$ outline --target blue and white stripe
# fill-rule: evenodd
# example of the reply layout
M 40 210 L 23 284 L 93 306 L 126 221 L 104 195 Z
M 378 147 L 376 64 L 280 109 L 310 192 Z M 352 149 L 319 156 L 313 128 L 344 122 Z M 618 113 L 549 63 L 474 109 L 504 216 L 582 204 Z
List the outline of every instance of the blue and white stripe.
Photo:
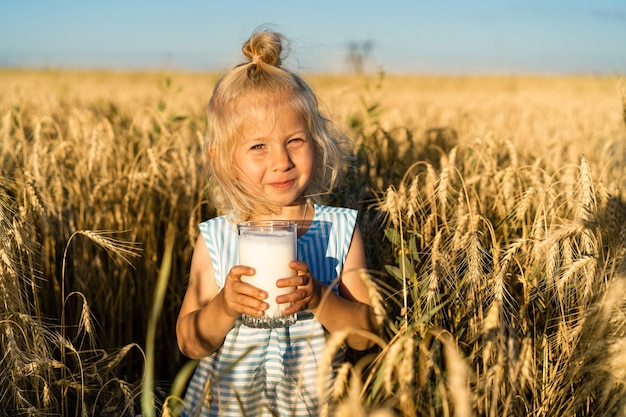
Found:
M 255 329 L 244 326 L 238 320 L 227 336 L 221 348 L 212 355 L 201 360 L 189 384 L 185 398 L 186 408 L 183 416 L 273 416 L 311 416 L 319 414 L 316 382 L 327 336 L 325 330 L 309 311 L 298 313 L 298 321 L 290 327 L 271 329 Z M 357 211 L 344 208 L 314 205 L 315 213 L 313 222 L 306 234 L 298 238 L 298 259 L 308 262 L 310 271 L 318 280 L 326 285 L 336 284 L 336 278 L 341 274 L 356 222 Z M 231 267 L 238 263 L 236 227 L 223 216 L 211 219 L 200 224 L 200 230 L 211 256 L 218 286 L 223 287 L 225 278 Z M 331 382 L 332 368 L 327 373 L 329 387 Z

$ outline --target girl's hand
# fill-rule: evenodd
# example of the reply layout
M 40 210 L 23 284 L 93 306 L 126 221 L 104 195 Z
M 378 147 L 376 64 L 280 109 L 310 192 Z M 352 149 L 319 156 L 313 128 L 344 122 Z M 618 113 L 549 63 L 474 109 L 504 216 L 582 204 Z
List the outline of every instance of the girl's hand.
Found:
M 229 272 L 226 278 L 224 287 L 219 294 L 222 297 L 224 310 L 230 317 L 236 317 L 241 314 L 246 314 L 252 316 L 263 316 L 265 310 L 270 306 L 263 301 L 269 295 L 264 291 L 259 289 L 247 283 L 241 281 L 241 275 L 250 276 L 254 274 L 254 269 L 246 266 L 234 266 Z
M 293 277 L 278 279 L 276 285 L 281 288 L 286 287 L 295 287 L 295 290 L 288 294 L 282 295 L 275 298 L 278 304 L 291 303 L 290 306 L 284 309 L 284 314 L 289 315 L 305 309 L 313 310 L 319 304 L 321 297 L 323 287 L 321 283 L 310 274 L 307 262 L 295 261 L 291 261 L 289 265 L 290 268 L 297 271 L 297 275 Z

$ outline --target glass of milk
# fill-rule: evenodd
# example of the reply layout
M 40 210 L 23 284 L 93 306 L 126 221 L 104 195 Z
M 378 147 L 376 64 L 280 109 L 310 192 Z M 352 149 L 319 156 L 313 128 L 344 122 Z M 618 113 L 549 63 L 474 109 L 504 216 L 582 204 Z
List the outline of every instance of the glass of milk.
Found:
M 265 291 L 268 295 L 266 301 L 269 305 L 263 317 L 255 317 L 247 315 L 242 315 L 243 324 L 250 327 L 259 328 L 268 328 L 285 327 L 295 323 L 297 319 L 296 313 L 285 317 L 282 310 L 289 305 L 276 303 L 276 297 L 293 291 L 295 287 L 280 288 L 276 287 L 276 281 L 281 278 L 287 278 L 296 275 L 296 271 L 289 268 L 289 262 L 297 259 L 297 223 L 293 221 L 273 220 L 255 220 L 238 224 L 238 241 L 239 265 L 249 266 L 255 269 L 255 274 L 251 276 L 242 276 L 241 280 Z

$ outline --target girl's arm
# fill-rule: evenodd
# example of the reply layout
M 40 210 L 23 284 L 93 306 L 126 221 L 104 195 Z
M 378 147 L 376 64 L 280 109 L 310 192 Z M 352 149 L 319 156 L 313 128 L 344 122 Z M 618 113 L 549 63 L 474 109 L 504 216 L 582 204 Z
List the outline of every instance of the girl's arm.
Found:
M 176 331 L 179 348 L 183 354 L 191 358 L 200 358 L 216 351 L 222 344 L 228 332 L 232 327 L 237 317 L 243 313 L 251 315 L 261 316 L 268 305 L 261 300 L 267 297 L 266 293 L 240 281 L 241 275 L 250 275 L 254 272 L 249 267 L 237 266 L 233 267 L 226 278 L 224 288 L 220 291 L 215 279 L 213 267 L 209 252 L 201 234 L 197 240 L 192 257 L 188 287 L 184 297 L 177 321 Z
M 315 308 L 311 308 L 314 314 L 323 326 L 331 333 L 337 330 L 350 327 L 362 329 L 377 333 L 370 299 L 367 288 L 363 282 L 360 275 L 366 271 L 366 261 L 361 233 L 357 225 L 354 232 L 351 244 L 345 262 L 339 286 L 339 294 L 329 290 L 324 286 L 321 292 L 322 299 Z M 373 342 L 369 339 L 353 333 L 347 340 L 347 345 L 356 350 L 363 350 L 372 346 Z
M 293 302 L 292 306 L 285 310 L 286 315 L 304 308 L 309 308 L 320 322 L 330 333 L 347 328 L 358 328 L 376 333 L 377 331 L 368 291 L 360 276 L 366 270 L 366 262 L 363 243 L 359 228 L 355 227 L 353 237 L 346 258 L 339 286 L 339 294 L 332 291 L 327 291 L 327 287 L 309 274 L 307 263 L 299 262 L 293 262 L 299 272 L 296 285 L 300 285 L 293 298 L 283 300 Z M 357 334 L 352 334 L 347 340 L 348 345 L 355 350 L 363 350 L 371 347 L 373 343 L 370 339 Z M 286 281 L 282 285 L 279 280 L 279 286 L 289 286 L 294 284 Z

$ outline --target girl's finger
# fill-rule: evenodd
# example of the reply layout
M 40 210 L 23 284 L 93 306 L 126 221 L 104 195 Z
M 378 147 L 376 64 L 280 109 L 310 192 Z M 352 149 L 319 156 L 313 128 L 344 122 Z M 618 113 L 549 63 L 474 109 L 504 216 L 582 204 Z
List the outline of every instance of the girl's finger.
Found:
M 298 271 L 298 275 L 308 274 L 309 272 L 309 268 L 307 263 L 306 262 L 298 261 L 291 261 L 290 264 L 290 268 L 295 270 Z

